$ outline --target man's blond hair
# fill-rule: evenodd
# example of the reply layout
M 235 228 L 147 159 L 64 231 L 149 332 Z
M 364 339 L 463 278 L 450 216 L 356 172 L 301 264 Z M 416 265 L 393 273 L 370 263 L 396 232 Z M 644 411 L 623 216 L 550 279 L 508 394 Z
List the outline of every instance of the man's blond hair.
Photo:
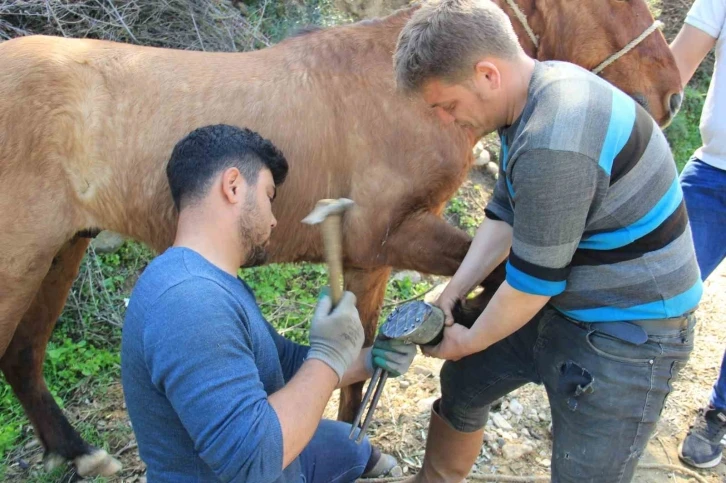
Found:
M 394 68 L 398 87 L 405 91 L 417 91 L 428 81 L 436 78 L 449 82 L 461 81 L 473 75 L 476 60 L 490 56 L 511 60 L 523 52 L 508 16 L 492 0 L 428 0 L 417 10 L 401 31 L 394 56 Z

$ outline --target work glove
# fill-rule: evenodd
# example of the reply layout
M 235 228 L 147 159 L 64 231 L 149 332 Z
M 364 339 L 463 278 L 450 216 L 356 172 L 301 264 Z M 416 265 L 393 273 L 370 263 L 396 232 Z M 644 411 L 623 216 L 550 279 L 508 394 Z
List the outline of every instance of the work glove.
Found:
M 355 294 L 345 291 L 338 305 L 331 313 L 332 301 L 324 289 L 316 307 L 309 333 L 310 347 L 307 358 L 320 360 L 332 368 L 338 376 L 340 382 L 344 373 L 360 353 L 364 340 L 364 332 L 356 306 L 356 299 Z
M 366 362 L 367 367 L 370 373 L 374 373 L 376 366 L 388 372 L 390 377 L 397 377 L 407 372 L 417 352 L 416 344 L 405 343 L 399 340 L 386 338 L 385 336 L 379 334 L 374 343 L 372 349 L 369 353 Z

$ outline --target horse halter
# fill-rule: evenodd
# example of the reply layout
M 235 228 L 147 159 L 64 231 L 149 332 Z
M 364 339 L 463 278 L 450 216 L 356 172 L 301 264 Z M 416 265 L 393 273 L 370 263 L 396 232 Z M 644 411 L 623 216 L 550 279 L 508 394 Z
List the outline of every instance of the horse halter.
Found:
M 657 29 L 663 29 L 663 23 L 656 19 L 645 31 L 618 51 L 610 56 L 597 66 L 590 71 L 598 75 L 604 69 L 632 50 Z M 538 39 L 529 25 L 526 17 L 514 0 L 506 0 L 506 1 L 525 30 L 528 36 L 537 49 L 539 46 Z

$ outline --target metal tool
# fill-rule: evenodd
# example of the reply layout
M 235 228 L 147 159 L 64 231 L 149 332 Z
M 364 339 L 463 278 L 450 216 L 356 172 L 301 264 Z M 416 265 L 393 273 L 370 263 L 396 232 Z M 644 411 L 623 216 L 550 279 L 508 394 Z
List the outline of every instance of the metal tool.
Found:
M 356 204 L 351 200 L 346 198 L 328 199 L 319 200 L 312 212 L 301 222 L 312 225 L 322 224 L 325 257 L 328 268 L 333 307 L 337 306 L 342 296 L 343 286 L 342 247 L 342 217 L 345 211 Z
M 404 304 L 394 310 L 380 328 L 379 335 L 389 339 L 396 339 L 408 343 L 420 345 L 437 345 L 443 339 L 445 315 L 441 309 L 424 301 L 413 301 Z M 353 439 L 355 433 L 359 426 L 364 410 L 373 393 L 373 398 L 371 405 L 360 429 L 356 442 L 360 443 L 364 437 L 373 415 L 389 373 L 381 368 L 376 368 L 364 396 L 350 432 L 349 439 Z

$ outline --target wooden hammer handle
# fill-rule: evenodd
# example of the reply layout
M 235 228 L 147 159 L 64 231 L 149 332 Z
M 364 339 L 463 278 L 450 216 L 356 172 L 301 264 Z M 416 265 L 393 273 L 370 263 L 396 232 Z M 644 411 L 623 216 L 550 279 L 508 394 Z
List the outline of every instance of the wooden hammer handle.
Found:
M 325 258 L 327 263 L 329 274 L 329 280 L 331 291 L 331 296 L 333 307 L 336 307 L 342 297 L 343 289 L 342 246 L 341 215 L 330 215 L 325 218 L 322 225 L 322 230 L 324 241 Z

